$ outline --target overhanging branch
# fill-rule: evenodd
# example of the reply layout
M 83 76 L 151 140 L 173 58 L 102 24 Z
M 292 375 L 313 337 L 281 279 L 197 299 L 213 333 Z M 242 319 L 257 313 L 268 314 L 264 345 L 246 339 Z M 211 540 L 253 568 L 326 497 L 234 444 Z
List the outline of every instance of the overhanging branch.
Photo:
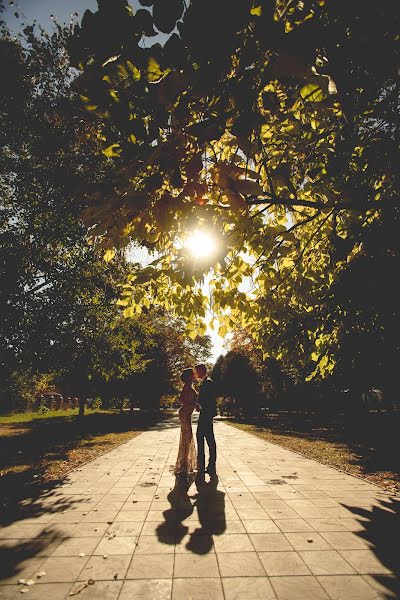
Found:
M 254 196 L 250 196 L 246 198 L 246 201 L 249 206 L 266 204 L 273 205 L 278 205 L 290 207 L 301 206 L 311 208 L 317 210 L 321 210 L 325 209 L 333 211 L 346 210 L 353 210 L 359 212 L 366 210 L 373 210 L 378 211 L 388 205 L 395 205 L 387 201 L 369 201 L 355 205 L 353 202 L 344 202 L 333 204 L 311 201 L 295 199 L 281 198 L 278 196 L 268 195 L 267 197 L 261 198 Z

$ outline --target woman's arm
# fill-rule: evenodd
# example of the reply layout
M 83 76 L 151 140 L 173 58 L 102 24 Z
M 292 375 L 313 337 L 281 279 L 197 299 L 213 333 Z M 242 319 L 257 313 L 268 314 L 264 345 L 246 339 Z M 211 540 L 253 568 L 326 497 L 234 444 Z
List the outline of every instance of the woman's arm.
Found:
M 185 404 L 185 387 L 183 387 L 178 397 L 178 401 L 181 405 Z
M 200 407 L 198 403 L 198 395 L 197 391 L 193 388 L 193 402 L 195 410 L 198 411 L 200 410 Z

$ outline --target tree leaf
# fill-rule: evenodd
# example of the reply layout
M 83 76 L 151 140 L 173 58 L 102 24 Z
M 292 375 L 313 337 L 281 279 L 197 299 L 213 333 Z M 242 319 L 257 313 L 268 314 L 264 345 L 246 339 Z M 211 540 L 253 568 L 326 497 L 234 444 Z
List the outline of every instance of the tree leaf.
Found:
M 123 316 L 126 318 L 131 318 L 135 315 L 133 306 L 128 306 L 130 307 L 125 308 L 123 312 Z
M 147 70 L 147 78 L 150 83 L 156 83 L 165 77 L 170 71 L 170 69 L 162 70 L 159 63 L 155 58 L 151 56 L 148 61 Z
M 139 81 L 141 77 L 141 73 L 139 69 L 129 60 L 127 60 L 127 64 L 128 68 L 131 73 L 132 77 L 134 81 Z
M 107 157 L 117 157 L 121 155 L 122 149 L 119 144 L 115 143 L 102 150 L 102 153 Z
M 262 5 L 259 5 L 252 8 L 251 7 L 250 14 L 252 15 L 260 17 L 262 13 Z
M 321 82 L 311 81 L 303 86 L 300 91 L 300 96 L 307 102 L 319 102 L 327 98 L 328 94 L 321 86 Z
M 251 195 L 258 196 L 264 193 L 262 186 L 255 182 L 248 180 L 242 180 L 238 179 L 240 180 L 235 180 L 234 185 L 235 190 L 241 194 L 246 195 Z
M 104 256 L 103 257 L 106 262 L 109 262 L 114 258 L 115 254 L 115 249 L 108 249 L 104 254 Z
M 171 33 L 175 29 L 176 23 L 181 17 L 183 10 L 183 0 L 154 0 L 153 5 L 153 18 L 155 27 L 160 31 L 167 34 Z

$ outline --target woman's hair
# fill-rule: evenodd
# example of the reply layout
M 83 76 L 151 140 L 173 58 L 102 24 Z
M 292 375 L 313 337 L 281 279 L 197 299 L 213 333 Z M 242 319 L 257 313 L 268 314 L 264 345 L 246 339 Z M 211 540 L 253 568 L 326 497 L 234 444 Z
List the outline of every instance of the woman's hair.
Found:
M 194 373 L 192 368 L 186 368 L 181 374 L 180 378 L 183 383 L 188 383 L 193 379 Z

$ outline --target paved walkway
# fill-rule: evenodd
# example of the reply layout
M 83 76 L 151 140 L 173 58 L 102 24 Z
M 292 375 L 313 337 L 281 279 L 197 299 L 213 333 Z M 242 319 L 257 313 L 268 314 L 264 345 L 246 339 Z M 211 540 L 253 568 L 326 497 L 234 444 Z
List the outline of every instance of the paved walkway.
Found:
M 0 600 L 20 598 L 22 593 L 32 600 L 62 600 L 75 592 L 78 600 L 262 600 L 374 600 L 400 597 L 394 573 L 399 571 L 398 502 L 373 485 L 292 453 L 220 422 L 216 423 L 219 482 L 190 488 L 188 497 L 177 487 L 170 471 L 176 456 L 179 432 L 176 421 L 170 421 L 137 437 L 71 473 L 63 485 L 49 491 L 36 501 L 25 506 L 18 520 L 0 530 L 0 570 L 4 573 L 0 588 Z M 17 584 L 22 579 L 36 581 L 31 585 Z

